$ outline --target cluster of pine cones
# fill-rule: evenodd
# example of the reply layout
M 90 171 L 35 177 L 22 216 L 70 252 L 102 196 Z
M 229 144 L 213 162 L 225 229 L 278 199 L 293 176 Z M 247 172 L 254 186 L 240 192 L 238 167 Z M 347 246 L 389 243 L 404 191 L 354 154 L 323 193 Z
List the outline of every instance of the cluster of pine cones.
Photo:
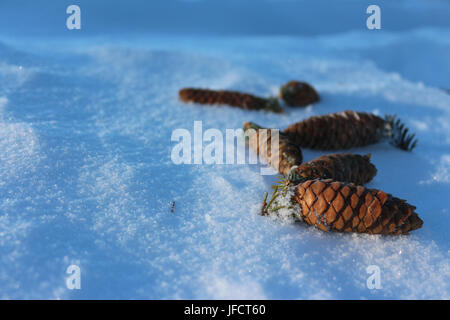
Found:
M 267 203 L 267 193 L 263 202 L 262 215 L 271 215 L 284 206 L 275 206 L 277 197 L 289 195 L 290 205 L 298 207 L 294 215 L 299 219 L 323 231 L 350 232 L 391 235 L 407 234 L 411 231 L 419 228 L 424 224 L 415 211 L 415 207 L 402 200 L 380 190 L 365 188 L 364 184 L 372 180 L 378 171 L 370 160 L 370 155 L 361 155 L 346 153 L 324 155 L 307 162 L 303 162 L 301 147 L 323 150 L 337 150 L 365 146 L 386 140 L 394 146 L 410 152 L 417 144 L 413 134 L 409 134 L 407 128 L 394 116 L 381 117 L 369 113 L 350 111 L 345 111 L 310 118 L 291 125 L 278 133 L 278 144 L 274 146 L 277 150 L 272 150 L 272 130 L 266 130 L 266 134 L 260 136 L 260 129 L 266 129 L 254 123 L 248 122 L 244 124 L 245 135 L 251 148 L 282 174 L 280 184 L 274 186 L 272 197 Z M 219 91 L 187 88 L 179 91 L 181 101 L 208 104 L 225 104 L 251 110 L 264 110 L 276 112 L 283 112 L 276 98 L 262 98 L 243 93 L 231 91 Z M 319 101 L 319 96 L 314 88 L 305 82 L 291 81 L 280 88 L 279 97 L 289 106 L 304 106 Z

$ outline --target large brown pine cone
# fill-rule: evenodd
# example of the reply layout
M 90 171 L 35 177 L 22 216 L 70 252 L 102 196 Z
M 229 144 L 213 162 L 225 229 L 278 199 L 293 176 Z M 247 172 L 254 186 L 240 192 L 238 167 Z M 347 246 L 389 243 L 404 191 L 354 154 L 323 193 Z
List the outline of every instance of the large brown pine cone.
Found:
M 312 117 L 297 123 L 293 124 L 283 131 L 289 135 L 299 146 L 308 148 L 326 150 L 346 149 L 364 146 L 378 142 L 384 139 L 388 139 L 390 143 L 401 149 L 407 150 L 411 150 L 416 146 L 416 142 L 413 135 L 408 134 L 408 129 L 397 119 L 393 116 L 388 116 L 384 119 L 373 114 L 362 112 L 348 111 L 347 111 Z
M 407 234 L 411 231 L 421 228 L 423 222 L 414 211 L 416 208 L 405 201 L 379 190 L 366 188 L 352 184 L 334 181 L 330 179 L 324 180 L 308 180 L 296 186 L 294 193 L 293 200 L 300 204 L 300 217 L 307 223 L 325 231 L 348 232 L 391 235 Z
M 377 172 L 376 168 L 370 161 L 371 154 L 362 156 L 357 154 L 343 153 L 339 154 L 330 154 L 320 156 L 310 161 L 301 164 L 292 168 L 287 179 L 295 184 L 308 180 L 317 179 L 332 179 L 336 181 L 346 182 L 361 185 L 371 181 Z
M 184 102 L 192 102 L 202 104 L 224 104 L 250 110 L 265 110 L 273 112 L 282 113 L 283 111 L 279 105 L 278 100 L 274 98 L 267 99 L 240 92 L 223 90 L 196 89 L 194 88 L 184 88 L 179 91 L 179 97 Z
M 276 149 L 272 150 L 272 133 L 270 129 L 263 128 L 251 122 L 244 123 L 244 130 L 248 138 L 249 146 L 261 157 L 267 160 L 268 163 L 282 174 L 284 175 L 288 174 L 292 166 L 300 164 L 302 161 L 302 153 L 300 148 L 291 142 L 288 136 L 280 132 L 279 133 L 279 143 L 274 146 L 278 151 L 278 155 L 277 157 Z M 260 129 L 262 129 L 266 132 L 265 136 L 261 135 Z
M 345 149 L 367 145 L 378 142 L 383 137 L 384 125 L 384 120 L 378 116 L 366 113 L 351 111 L 347 111 L 319 116 L 315 116 L 292 125 L 282 131 L 289 135 L 299 146 L 315 149 L 331 150 L 336 149 Z
M 291 81 L 280 87 L 279 97 L 285 101 L 287 105 L 294 107 L 297 106 L 306 106 L 313 103 L 319 101 L 319 96 L 315 89 L 312 86 L 305 82 L 295 81 Z

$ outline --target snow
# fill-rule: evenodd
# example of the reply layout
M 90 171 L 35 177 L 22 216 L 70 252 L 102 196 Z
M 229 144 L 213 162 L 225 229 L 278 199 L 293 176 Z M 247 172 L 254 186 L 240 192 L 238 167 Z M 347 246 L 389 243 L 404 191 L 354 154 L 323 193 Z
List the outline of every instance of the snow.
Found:
M 64 27 L 65 4 L 46 7 L 42 27 L 31 28 L 36 3 L 22 8 L 11 1 L 3 2 L 0 18 L 0 298 L 69 299 L 94 298 L 291 299 L 449 299 L 449 208 L 445 200 L 450 192 L 450 101 L 448 77 L 450 70 L 450 19 L 444 20 L 450 4 L 444 1 L 399 1 L 397 5 L 386 5 L 386 21 L 381 31 L 368 31 L 365 26 L 364 6 L 351 1 L 340 10 L 350 18 L 335 28 L 332 22 L 321 26 L 303 13 L 307 20 L 297 32 L 282 33 L 287 24 L 279 8 L 271 21 L 282 25 L 260 29 L 243 20 L 222 35 L 223 24 L 204 19 L 185 33 L 170 29 L 170 23 L 159 18 L 160 31 L 148 32 L 140 14 L 129 28 L 125 20 L 113 23 L 110 33 L 100 33 L 105 21 L 86 20 L 86 29 L 73 36 Z M 173 130 L 183 128 L 193 132 L 194 121 L 202 121 L 204 131 L 210 128 L 224 130 L 241 128 L 246 120 L 277 129 L 308 117 L 348 109 L 398 115 L 418 136 L 419 146 L 410 154 L 384 143 L 350 150 L 357 153 L 370 153 L 379 173 L 367 187 L 382 189 L 415 205 L 425 225 L 408 236 L 392 237 L 326 233 L 288 219 L 270 219 L 259 215 L 262 199 L 277 177 L 260 175 L 260 165 L 173 165 L 170 155 L 175 144 L 170 140 Z M 322 102 L 304 109 L 288 109 L 284 115 L 245 111 L 233 108 L 186 105 L 178 101 L 177 91 L 185 86 L 240 90 L 263 96 L 276 95 L 279 85 L 292 79 L 305 80 L 319 90 Z M 82 290 L 66 289 L 66 268 L 73 263 L 81 267 Z M 377 264 L 381 271 L 381 289 L 368 290 L 366 267 Z M 91 17 L 103 10 L 96 0 L 96 5 L 81 1 L 82 12 Z M 265 13 L 278 3 L 268 0 L 257 9 Z M 304 160 L 311 160 L 322 152 L 304 149 Z M 417 13 L 417 26 L 407 19 L 393 18 Z M 285 1 L 288 10 L 302 5 L 302 1 Z M 242 2 L 244 14 L 254 6 L 254 1 Z M 204 1 L 185 1 L 182 6 L 200 6 Z M 109 12 L 117 17 L 122 8 L 109 7 Z M 63 13 L 59 20 L 53 16 L 60 6 Z M 210 21 L 210 33 L 200 31 Z M 131 12 L 143 11 L 129 5 Z

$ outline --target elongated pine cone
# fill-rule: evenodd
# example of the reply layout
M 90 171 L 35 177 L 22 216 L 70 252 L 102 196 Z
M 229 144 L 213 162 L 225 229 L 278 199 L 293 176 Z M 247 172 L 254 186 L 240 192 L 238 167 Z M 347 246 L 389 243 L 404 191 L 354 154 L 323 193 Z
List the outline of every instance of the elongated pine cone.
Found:
M 288 136 L 280 132 L 279 133 L 278 144 L 274 143 L 273 147 L 277 149 L 272 150 L 272 131 L 269 129 L 263 128 L 251 122 L 246 122 L 244 125 L 244 130 L 248 138 L 249 146 L 261 157 L 267 160 L 268 163 L 277 170 L 284 175 L 288 174 L 292 166 L 302 163 L 302 153 L 300 148 L 291 142 Z M 267 135 L 262 135 L 260 129 L 264 129 Z M 278 150 L 278 157 L 276 152 Z M 254 129 L 251 131 L 248 129 Z
M 297 106 L 306 106 L 313 103 L 319 101 L 319 96 L 315 89 L 312 86 L 305 82 L 295 81 L 291 81 L 280 87 L 279 97 L 285 101 L 287 105 L 294 107 Z
M 376 168 L 370 161 L 371 154 L 362 156 L 362 155 L 346 153 L 342 153 L 340 154 L 330 154 L 320 156 L 312 160 L 291 168 L 290 174 L 288 176 L 288 180 L 296 184 L 308 180 L 319 179 L 332 179 L 336 181 L 346 182 L 361 185 L 371 181 L 377 172 Z
M 379 142 L 386 139 L 395 146 L 401 149 L 411 151 L 416 145 L 418 140 L 414 140 L 414 134 L 408 134 L 408 129 L 394 116 L 386 116 L 384 119 L 373 114 L 362 112 L 348 111 L 347 111 L 312 117 L 297 123 L 293 124 L 283 131 L 288 134 L 295 143 L 302 147 L 325 150 L 345 149 L 364 146 Z
M 270 98 L 266 99 L 248 94 L 234 91 L 220 90 L 219 91 L 206 89 L 184 88 L 179 91 L 179 96 L 182 101 L 187 103 L 192 102 L 202 104 L 224 104 L 249 110 L 264 110 L 279 113 L 283 112 L 276 98 Z
M 422 227 L 423 222 L 414 211 L 416 208 L 405 201 L 379 190 L 334 181 L 330 179 L 324 180 L 308 180 L 295 187 L 293 199 L 300 204 L 300 216 L 307 224 L 312 225 L 324 231 L 347 232 L 354 232 L 374 234 L 395 235 L 406 234 Z

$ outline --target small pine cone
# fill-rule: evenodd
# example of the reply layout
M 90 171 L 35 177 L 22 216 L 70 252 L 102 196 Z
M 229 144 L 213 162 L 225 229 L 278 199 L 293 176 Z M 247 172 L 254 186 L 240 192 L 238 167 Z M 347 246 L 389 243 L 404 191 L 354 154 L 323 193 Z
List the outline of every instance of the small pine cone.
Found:
M 350 232 L 391 235 L 407 234 L 411 231 L 422 228 L 423 222 L 414 211 L 416 208 L 405 201 L 379 190 L 334 181 L 330 179 L 322 180 L 309 180 L 296 186 L 294 193 L 293 200 L 300 204 L 300 216 L 307 224 L 315 226 L 323 231 Z
M 282 174 L 284 175 L 288 174 L 292 166 L 300 164 L 302 161 L 302 154 L 301 149 L 290 141 L 289 137 L 279 131 L 279 138 L 278 145 L 273 146 L 278 149 L 278 158 L 276 155 L 276 150 L 272 150 L 272 133 L 270 129 L 263 128 L 251 122 L 248 122 L 244 124 L 244 129 L 249 140 L 249 146 L 261 157 L 267 160 L 268 163 Z M 260 134 L 260 129 L 264 129 L 267 134 L 265 138 Z M 249 129 L 253 129 L 253 131 L 249 131 Z
M 385 119 L 370 113 L 348 111 L 319 116 L 315 116 L 297 123 L 293 124 L 283 131 L 289 135 L 293 141 L 302 147 L 325 150 L 347 149 L 351 148 L 364 146 L 379 142 L 387 138 L 390 143 L 401 149 L 411 151 L 418 141 L 414 140 L 414 135 L 409 135 L 408 130 L 400 121 L 393 116 L 386 116 Z
M 280 87 L 279 97 L 285 101 L 287 105 L 294 107 L 298 106 L 302 107 L 319 101 L 319 96 L 315 89 L 312 86 L 305 82 L 291 81 Z
M 224 104 L 249 110 L 264 110 L 279 113 L 283 112 L 276 98 L 269 98 L 267 99 L 240 92 L 221 90 L 219 91 L 206 89 L 184 88 L 179 91 L 179 96 L 182 101 L 186 103 L 191 102 L 202 104 Z
M 371 181 L 377 172 L 376 168 L 370 161 L 371 154 L 362 156 L 357 154 L 343 154 L 333 154 L 323 155 L 312 160 L 301 164 L 301 165 L 292 167 L 288 179 L 289 181 L 295 184 L 308 180 L 318 179 L 332 179 L 336 181 L 346 182 L 361 185 Z

